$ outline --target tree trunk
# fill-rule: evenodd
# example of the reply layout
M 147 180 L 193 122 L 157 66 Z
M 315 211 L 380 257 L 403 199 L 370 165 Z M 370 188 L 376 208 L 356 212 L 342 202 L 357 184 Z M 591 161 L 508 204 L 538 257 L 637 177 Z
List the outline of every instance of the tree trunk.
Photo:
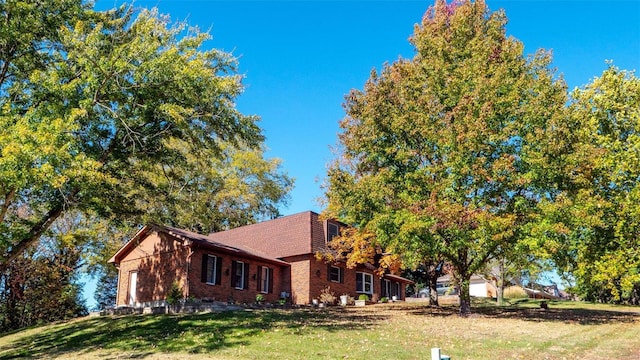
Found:
M 499 272 L 497 275 L 497 298 L 498 306 L 503 306 L 504 304 L 504 259 L 500 261 L 499 268 Z
M 460 316 L 465 317 L 470 315 L 471 311 L 470 287 L 470 276 L 464 275 L 466 276 L 461 276 L 459 283 L 460 290 L 459 294 L 460 304 Z
M 429 301 L 430 305 L 435 306 L 439 306 L 437 288 L 437 280 L 438 276 L 435 272 L 430 276 L 429 277 L 429 290 L 430 288 L 429 295 L 430 296 Z
M 33 225 L 28 233 L 25 234 L 16 244 L 12 244 L 9 251 L 6 252 L 0 262 L 0 273 L 6 270 L 9 263 L 24 253 L 27 248 L 35 243 L 46 230 L 50 227 L 52 223 L 62 215 L 64 208 L 62 201 L 55 204 L 52 209 L 43 216 L 41 220 Z M 71 194 L 74 196 L 78 193 L 75 191 Z

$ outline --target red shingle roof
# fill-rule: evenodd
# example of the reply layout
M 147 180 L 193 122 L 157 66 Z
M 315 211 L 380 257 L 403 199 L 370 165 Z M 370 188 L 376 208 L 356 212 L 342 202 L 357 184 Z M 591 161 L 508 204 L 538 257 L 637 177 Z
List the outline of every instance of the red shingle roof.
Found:
M 254 249 L 248 248 L 239 244 L 233 246 L 215 241 L 204 235 L 185 230 L 167 226 L 152 224 L 144 227 L 111 258 L 108 262 L 118 264 L 123 257 L 137 245 L 137 241 L 143 238 L 149 233 L 153 231 L 163 232 L 183 241 L 189 241 L 193 247 L 208 248 L 213 250 L 246 258 L 251 258 L 261 260 L 283 266 L 290 266 L 285 262 L 270 256 Z
M 271 257 L 276 258 L 312 253 L 312 231 L 313 223 L 318 221 L 318 214 L 310 211 L 300 213 L 237 228 L 225 231 L 209 234 L 208 238 L 213 241 L 233 246 L 242 246 L 256 250 Z

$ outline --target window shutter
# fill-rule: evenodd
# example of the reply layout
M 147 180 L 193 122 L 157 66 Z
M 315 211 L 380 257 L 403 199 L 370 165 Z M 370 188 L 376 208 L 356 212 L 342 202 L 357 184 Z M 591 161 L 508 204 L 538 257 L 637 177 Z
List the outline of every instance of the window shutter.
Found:
M 339 281 L 340 283 L 344 283 L 344 269 L 341 267 L 339 267 Z
M 268 287 L 268 293 L 273 293 L 273 269 L 269 268 L 268 271 L 269 278 L 267 279 L 269 280 Z
M 386 293 L 387 290 L 385 284 L 385 280 L 383 279 L 380 280 L 381 287 L 381 291 L 382 297 L 389 297 L 389 294 Z
M 207 254 L 203 254 L 202 257 L 201 276 L 201 282 L 207 282 L 207 270 L 208 260 L 208 256 Z
M 248 263 L 244 263 L 244 285 L 243 289 L 247 289 L 249 288 L 248 283 L 249 285 L 249 265 Z
M 220 285 L 221 283 L 222 264 L 222 258 L 219 256 L 217 256 L 216 259 L 216 272 L 215 277 L 216 275 L 216 279 L 215 281 L 216 285 Z
M 327 265 L 327 281 L 331 282 L 331 263 L 330 263 L 328 264 Z
M 263 268 L 262 266 L 258 266 L 257 279 L 257 291 L 261 291 L 262 281 L 262 274 Z
M 231 276 L 230 275 L 231 281 L 231 287 L 234 288 L 235 288 L 235 280 L 236 274 L 237 262 L 236 261 L 232 261 L 232 265 Z

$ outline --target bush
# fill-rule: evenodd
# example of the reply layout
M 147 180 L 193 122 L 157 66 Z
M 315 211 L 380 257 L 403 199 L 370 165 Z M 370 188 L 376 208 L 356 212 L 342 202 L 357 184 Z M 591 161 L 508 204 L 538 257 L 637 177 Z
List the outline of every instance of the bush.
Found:
M 335 294 L 331 291 L 330 287 L 327 287 L 322 290 L 321 289 L 320 299 L 319 297 L 320 302 L 327 304 L 334 304 L 337 298 L 336 298 Z
M 358 300 L 363 300 L 367 301 L 369 300 L 369 296 L 365 294 L 360 294 L 358 298 Z
M 261 294 L 257 294 L 255 299 L 256 303 L 260 303 L 264 302 L 265 299 L 263 295 Z
M 167 296 L 166 301 L 168 305 L 172 305 L 172 306 L 176 304 L 181 300 L 183 299 L 183 294 L 177 282 L 174 282 Z
M 380 300 L 381 303 L 386 303 L 388 302 L 388 298 L 386 297 L 382 297 Z
M 506 299 L 511 299 L 528 298 L 528 294 L 526 292 L 522 287 L 518 286 L 511 286 L 504 289 L 503 297 Z

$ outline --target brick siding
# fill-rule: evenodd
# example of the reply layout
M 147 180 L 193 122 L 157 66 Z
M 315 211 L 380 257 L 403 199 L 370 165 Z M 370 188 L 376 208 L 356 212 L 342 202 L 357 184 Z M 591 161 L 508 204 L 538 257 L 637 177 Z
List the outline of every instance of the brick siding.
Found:
M 291 289 L 288 286 L 288 267 L 255 260 L 250 260 L 209 251 L 197 249 L 191 257 L 189 275 L 189 292 L 188 296 L 192 296 L 197 299 L 207 299 L 219 301 L 227 301 L 231 300 L 241 303 L 254 303 L 257 294 L 263 294 L 266 302 L 274 302 L 280 299 L 281 292 L 291 293 Z M 215 255 L 222 259 L 221 278 L 220 284 L 213 285 L 201 281 L 202 267 L 202 258 L 203 254 Z M 237 289 L 232 284 L 232 260 L 245 262 L 249 264 L 249 269 L 248 284 L 245 289 Z M 258 266 L 264 266 L 270 268 L 273 272 L 272 281 L 272 293 L 263 293 L 258 290 Z
M 175 280 L 184 290 L 186 270 L 186 257 L 188 253 L 188 249 L 168 236 L 154 232 L 141 240 L 139 245 L 120 261 L 119 272 L 118 292 L 116 305 L 129 305 L 129 298 L 130 276 L 132 272 L 137 272 L 136 303 L 143 303 L 165 298 Z
M 273 272 L 272 292 L 264 295 L 266 302 L 278 301 L 282 292 L 289 293 L 293 304 L 308 304 L 320 296 L 321 291 L 328 286 L 338 296 L 345 294 L 357 298 L 356 285 L 356 272 L 365 272 L 373 275 L 373 296 L 375 300 L 381 295 L 381 282 L 371 269 L 360 266 L 354 269 L 347 269 L 344 263 L 337 264 L 343 270 L 343 282 L 329 281 L 329 269 L 326 263 L 315 258 L 315 253 L 326 247 L 327 221 L 322 221 L 316 212 L 305 212 L 213 234 L 206 237 L 173 228 L 170 236 L 160 227 L 135 237 L 113 257 L 119 265 L 119 277 L 117 297 L 117 305 L 128 305 L 130 273 L 137 271 L 138 280 L 137 299 L 139 303 L 164 300 L 174 281 L 178 282 L 185 296 L 222 301 L 232 300 L 241 303 L 253 303 L 258 292 L 258 266 L 268 266 Z M 202 282 L 202 254 L 215 255 L 221 259 L 221 282 L 215 285 Z M 239 260 L 249 264 L 248 287 L 242 291 L 231 285 L 232 260 Z M 205 242 L 211 240 L 219 244 L 210 243 L 204 247 L 190 248 L 181 236 Z M 255 250 L 254 254 L 244 251 L 245 255 L 233 254 L 229 248 L 223 250 L 221 243 L 233 247 Z M 401 297 L 404 297 L 405 284 L 400 281 Z M 341 227 L 346 225 L 332 221 Z M 290 265 L 280 263 L 278 258 Z M 256 256 L 259 252 L 265 255 Z

